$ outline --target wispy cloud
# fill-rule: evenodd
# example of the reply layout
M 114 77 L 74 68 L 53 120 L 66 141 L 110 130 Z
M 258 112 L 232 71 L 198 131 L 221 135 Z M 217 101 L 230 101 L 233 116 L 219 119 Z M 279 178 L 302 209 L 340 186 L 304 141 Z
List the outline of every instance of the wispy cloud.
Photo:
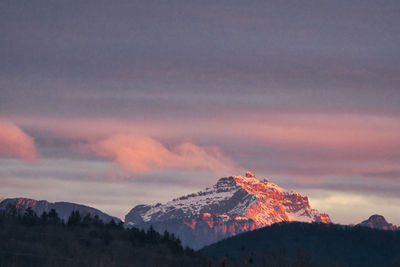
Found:
M 25 160 L 30 161 L 34 161 L 37 157 L 37 153 L 35 145 L 33 138 L 28 135 L 20 129 L 17 125 L 7 122 L 0 122 L 0 156 L 11 158 L 16 158 Z
M 221 171 L 234 168 L 232 162 L 223 156 L 219 149 L 214 147 L 201 147 L 189 142 L 185 142 L 169 147 L 167 147 L 160 142 L 150 137 L 121 134 L 116 134 L 102 140 L 84 146 L 87 150 L 104 157 L 111 159 L 123 168 L 133 173 L 153 171 L 164 169 L 199 170 Z
M 37 117 L 14 118 L 20 125 L 41 130 L 44 134 L 69 139 L 84 140 L 88 139 L 101 140 L 97 144 L 96 154 L 105 156 L 121 163 L 122 151 L 115 149 L 115 140 L 109 136 L 118 136 L 118 133 L 124 133 L 134 139 L 148 140 L 144 136 L 152 136 L 145 144 L 157 147 L 157 157 L 151 157 L 152 161 L 151 165 L 159 169 L 174 168 L 169 156 L 163 156 L 163 165 L 156 164 L 160 155 L 174 155 L 174 162 L 184 163 L 176 158 L 182 152 L 176 151 L 178 146 L 167 147 L 157 140 L 171 140 L 176 144 L 188 137 L 196 143 L 214 144 L 241 166 L 263 172 L 268 175 L 289 175 L 295 177 L 319 177 L 327 175 L 352 175 L 381 172 L 398 171 L 400 155 L 400 142 L 397 134 L 400 130 L 400 116 L 381 116 L 368 114 L 320 113 L 316 114 L 304 113 L 276 113 L 264 111 L 245 114 L 219 117 L 211 119 L 180 120 L 161 121 L 155 118 L 142 119 L 104 118 L 65 118 L 59 121 L 55 118 Z M 185 170 L 194 169 L 192 161 Z M 112 139 L 114 149 L 110 149 L 109 143 Z M 105 140 L 109 140 L 105 153 Z M 204 169 L 215 169 L 202 165 Z M 222 164 L 213 166 L 224 166 L 232 164 Z M 205 155 L 211 154 L 206 148 Z M 211 155 L 217 155 L 213 151 Z

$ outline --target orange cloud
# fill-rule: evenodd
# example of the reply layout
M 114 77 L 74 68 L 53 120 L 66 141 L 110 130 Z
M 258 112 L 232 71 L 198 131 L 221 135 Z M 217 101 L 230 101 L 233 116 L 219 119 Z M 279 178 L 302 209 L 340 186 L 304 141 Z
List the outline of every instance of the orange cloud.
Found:
M 299 156 L 303 150 L 303 154 L 318 160 L 365 161 L 388 160 L 400 159 L 400 140 L 397 135 L 400 130 L 400 116 L 396 115 L 391 116 L 362 114 L 327 113 L 323 114 L 313 113 L 274 113 L 266 111 L 259 113 L 219 117 L 193 120 L 192 118 L 163 121 L 153 118 L 114 119 L 110 118 L 69 118 L 61 120 L 57 118 L 35 117 L 13 118 L 18 124 L 48 131 L 54 135 L 80 139 L 93 138 L 101 139 L 121 132 L 137 136 L 151 136 L 173 140 L 179 139 L 185 136 L 189 136 L 195 140 L 217 141 L 222 148 L 221 142 L 227 143 L 231 142 L 233 148 L 242 141 L 252 144 L 258 144 L 272 148 L 276 151 L 274 158 L 278 158 L 282 155 L 290 159 Z
M 167 169 L 198 170 L 222 171 L 232 169 L 233 164 L 223 156 L 217 148 L 204 148 L 188 142 L 182 143 L 172 147 L 168 148 L 158 141 L 149 137 L 119 134 L 115 134 L 107 138 L 92 144 L 86 147 L 91 151 L 100 156 L 110 158 L 116 163 L 125 169 L 134 173 L 154 170 Z
M 0 122 L 0 155 L 5 157 L 16 158 L 31 161 L 35 160 L 37 158 L 37 154 L 33 138 L 29 136 L 25 133 L 17 126 L 13 124 L 5 122 Z

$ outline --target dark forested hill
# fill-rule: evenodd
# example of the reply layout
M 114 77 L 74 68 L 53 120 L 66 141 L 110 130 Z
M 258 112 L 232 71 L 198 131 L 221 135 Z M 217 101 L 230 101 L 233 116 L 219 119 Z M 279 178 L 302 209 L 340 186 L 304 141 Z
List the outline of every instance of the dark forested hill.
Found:
M 211 256 L 226 256 L 236 258 L 246 258 L 255 264 L 268 263 L 271 259 L 275 261 L 280 261 L 282 266 L 290 266 L 294 259 L 301 261 L 305 264 L 299 266 L 314 266 L 315 263 L 342 266 L 400 266 L 400 231 L 386 231 L 366 228 L 359 226 L 353 227 L 330 224 L 286 223 L 273 224 L 274 225 L 249 232 L 232 237 L 206 247 L 201 250 L 204 254 Z
M 16 211 L 0 211 L 0 266 L 34 266 L 44 267 L 49 266 L 161 266 L 216 266 L 217 262 L 213 263 L 201 254 L 190 249 L 183 249 L 179 241 L 174 235 L 167 232 L 161 235 L 151 228 L 147 232 L 132 228 L 128 230 L 124 228 L 122 223 L 117 224 L 113 221 L 105 224 L 96 216 L 92 218 L 88 215 L 81 217 L 78 211 L 74 211 L 69 218 L 68 222 L 64 224 L 60 219 L 57 213 L 53 210 L 38 217 L 31 208 L 22 213 Z
M 38 217 L 32 209 L 28 208 L 24 212 L 14 209 L 0 211 L 0 267 L 41 266 L 158 266 L 184 266 L 235 267 L 244 266 L 297 267 L 324 266 L 400 266 L 400 231 L 386 231 L 357 226 L 353 227 L 348 226 L 300 223 L 283 223 L 238 235 L 207 247 L 198 252 L 182 247 L 179 239 L 167 232 L 160 234 L 151 227 L 146 231 L 135 228 L 127 229 L 120 223 L 110 222 L 105 224 L 96 216 L 92 217 L 88 214 L 82 217 L 78 211 L 72 212 L 65 224 L 54 209 Z

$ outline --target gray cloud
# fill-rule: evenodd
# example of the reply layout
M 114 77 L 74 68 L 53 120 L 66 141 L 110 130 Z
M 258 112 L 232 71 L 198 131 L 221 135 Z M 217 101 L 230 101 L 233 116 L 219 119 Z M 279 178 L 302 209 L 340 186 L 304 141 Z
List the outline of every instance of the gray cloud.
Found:
M 312 1 L 256 1 L 246 2 L 238 0 L 198 1 L 92 1 L 76 2 L 64 1 L 17 1 L 5 0 L 0 2 L 0 58 L 0 115 L 15 121 L 22 130 L 34 138 L 42 158 L 38 166 L 28 166 L 21 163 L 0 161 L 0 194 L 20 194 L 53 200 L 78 200 L 84 203 L 99 203 L 108 210 L 122 212 L 114 203 L 137 203 L 143 201 L 160 201 L 213 183 L 215 176 L 205 172 L 170 171 L 123 178 L 113 174 L 115 180 L 109 181 L 110 163 L 81 153 L 76 148 L 90 139 L 97 129 L 104 135 L 115 129 L 141 132 L 157 138 L 167 147 L 186 139 L 200 145 L 217 146 L 240 166 L 254 170 L 261 175 L 273 176 L 289 188 L 341 191 L 360 194 L 376 194 L 383 199 L 385 192 L 396 198 L 398 175 L 398 145 L 379 147 L 383 138 L 395 128 L 387 125 L 398 123 L 400 111 L 400 55 L 397 50 L 400 45 L 400 3 L 396 0 Z M 363 135 L 365 147 L 344 141 L 336 147 L 316 146 L 309 142 L 292 144 L 261 139 L 268 131 L 252 137 L 247 132 L 257 133 L 258 129 L 247 125 L 268 125 L 270 117 L 292 116 L 305 114 L 309 128 L 332 115 L 341 114 L 329 127 L 345 130 L 352 127 L 340 123 L 348 115 L 366 119 L 368 134 L 355 130 L 356 135 Z M 165 196 L 149 193 L 144 195 L 121 187 L 123 183 L 145 190 L 161 184 L 172 189 Z M 105 196 L 107 184 L 112 184 L 112 194 Z M 374 116 L 390 122 L 382 126 Z M 290 131 L 295 118 L 284 125 Z M 104 118 L 115 123 L 103 122 Z M 325 180 L 332 176 L 340 178 Z M 308 179 L 318 183 L 307 183 Z
M 332 110 L 398 113 L 400 57 L 396 51 L 400 41 L 398 12 L 400 8 L 398 2 L 386 1 L 384 5 L 378 1 L 337 1 L 333 3 L 325 1 L 282 2 L 260 1 L 251 4 L 240 1 L 210 1 L 206 4 L 182 1 L 156 2 L 149 1 L 121 2 L 92 1 L 72 4 L 64 1 L 53 2 L 47 1 L 23 2 L 3 1 L 0 22 L 4 38 L 0 45 L 3 61 L 0 71 L 0 85 L 2 89 L 1 112 L 5 114 L 28 113 L 46 114 L 51 110 L 60 115 L 130 116 L 144 113 L 156 116 L 167 114 L 183 116 L 201 114 L 205 116 L 225 112 L 235 104 L 246 104 L 278 110 Z M 195 109 L 197 101 L 203 104 L 201 108 Z

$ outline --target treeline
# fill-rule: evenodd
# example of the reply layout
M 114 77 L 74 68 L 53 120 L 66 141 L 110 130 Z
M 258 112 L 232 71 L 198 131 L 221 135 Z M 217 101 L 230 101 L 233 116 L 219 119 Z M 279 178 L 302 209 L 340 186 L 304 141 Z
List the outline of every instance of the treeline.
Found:
M 161 235 L 152 228 L 146 231 L 135 228 L 125 229 L 122 222 L 118 223 L 114 222 L 104 223 L 96 216 L 92 217 L 88 214 L 83 216 L 77 211 L 73 211 L 66 222 L 62 221 L 54 209 L 39 216 L 30 208 L 20 213 L 14 207 L 0 212 L 0 266 L 217 266 L 219 262 L 205 257 L 189 248 L 183 248 L 178 238 L 173 234 L 166 231 Z
M 261 266 L 282 267 L 302 267 L 315 266 L 310 258 L 299 255 L 288 264 L 286 257 L 278 253 L 272 257 L 264 257 L 260 258 L 250 253 L 240 253 L 234 257 L 216 256 L 206 256 L 200 252 L 187 248 L 183 248 L 179 239 L 172 233 L 165 231 L 161 234 L 157 232 L 151 227 L 146 231 L 135 228 L 125 229 L 122 222 L 118 223 L 112 221 L 105 223 L 96 216 L 92 217 L 89 213 L 83 216 L 77 211 L 72 212 L 67 221 L 63 221 L 54 209 L 39 216 L 30 208 L 22 212 L 11 206 L 0 212 L 0 267 L 41 266 L 77 266 L 94 267 L 117 266 L 161 266 L 187 266 L 194 267 L 198 266 L 221 267 Z
M 135 228 L 126 229 L 121 222 L 112 221 L 105 223 L 96 216 L 82 215 L 77 211 L 72 212 L 67 221 L 61 220 L 54 209 L 39 216 L 31 209 L 20 212 L 11 207 L 0 212 L 0 267 L 41 266 L 93 266 L 98 267 L 107 266 L 182 266 L 237 267 L 245 266 L 290 267 L 335 266 L 400 266 L 400 232 L 382 231 L 361 227 L 299 223 L 281 223 L 229 238 L 198 251 L 182 247 L 180 240 L 172 233 L 166 231 L 160 234 L 151 227 L 146 231 Z

